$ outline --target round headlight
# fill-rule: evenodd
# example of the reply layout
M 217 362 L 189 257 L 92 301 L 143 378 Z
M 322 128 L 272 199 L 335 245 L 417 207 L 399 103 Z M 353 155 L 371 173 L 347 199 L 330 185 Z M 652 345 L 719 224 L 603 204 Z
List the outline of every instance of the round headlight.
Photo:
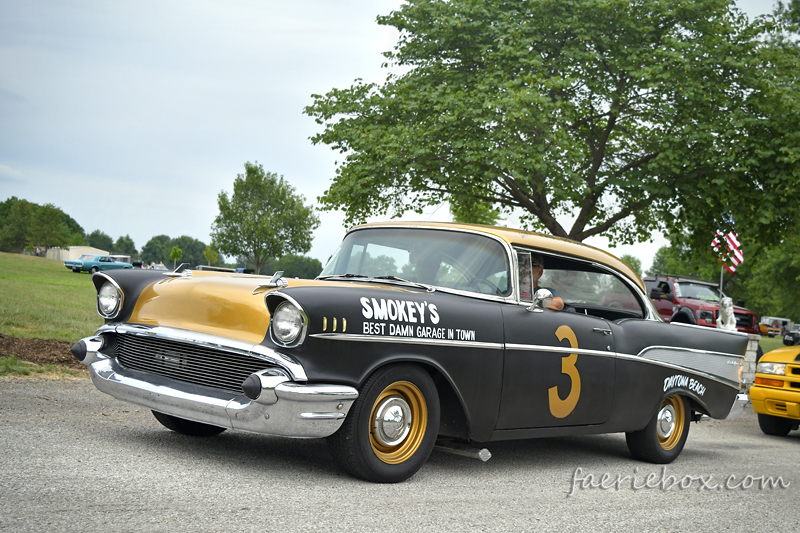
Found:
M 98 308 L 101 314 L 106 317 L 110 317 L 116 313 L 120 306 L 121 299 L 119 290 L 110 282 L 105 282 L 98 293 Z
M 288 301 L 285 301 L 278 305 L 272 317 L 272 332 L 276 341 L 286 345 L 294 343 L 298 338 L 302 332 L 305 325 L 305 318 L 301 310 Z

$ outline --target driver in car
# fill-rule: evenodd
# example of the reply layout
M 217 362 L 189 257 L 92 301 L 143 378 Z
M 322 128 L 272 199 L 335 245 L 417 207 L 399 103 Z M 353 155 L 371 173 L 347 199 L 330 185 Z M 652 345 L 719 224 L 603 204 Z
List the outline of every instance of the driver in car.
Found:
M 552 310 L 559 311 L 564 310 L 564 301 L 555 290 L 549 287 L 538 287 L 538 281 L 544 270 L 544 261 L 543 256 L 535 253 L 531 253 L 532 281 L 533 292 L 535 293 L 538 288 L 547 289 L 553 294 L 553 301 L 547 308 Z

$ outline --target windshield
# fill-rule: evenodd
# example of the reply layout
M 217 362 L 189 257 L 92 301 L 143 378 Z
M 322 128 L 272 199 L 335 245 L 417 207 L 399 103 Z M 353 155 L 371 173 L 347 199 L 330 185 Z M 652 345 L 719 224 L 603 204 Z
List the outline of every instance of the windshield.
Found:
M 511 293 L 508 258 L 505 249 L 499 242 L 485 236 L 444 230 L 393 228 L 374 228 L 354 231 L 347 236 L 321 273 L 320 277 L 335 275 L 363 276 L 372 278 L 392 276 L 419 283 L 479 293 L 505 296 Z
M 696 299 L 715 302 L 719 301 L 721 297 L 719 291 L 714 287 L 706 285 L 683 282 L 674 282 L 676 296 L 686 298 Z

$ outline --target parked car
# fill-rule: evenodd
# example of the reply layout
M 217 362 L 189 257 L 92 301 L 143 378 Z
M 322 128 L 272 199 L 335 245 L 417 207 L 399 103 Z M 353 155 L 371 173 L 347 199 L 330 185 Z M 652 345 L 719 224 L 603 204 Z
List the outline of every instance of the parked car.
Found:
M 99 271 L 104 271 L 118 269 L 132 269 L 133 265 L 131 263 L 116 261 L 111 257 L 106 255 L 99 255 L 85 254 L 74 260 L 68 260 L 64 262 L 64 266 L 76 273 L 85 272 L 95 273 Z
M 762 335 L 766 335 L 770 337 L 773 337 L 777 335 L 783 335 L 788 330 L 794 330 L 794 322 L 787 318 L 766 316 L 762 316 L 760 320 L 759 330 Z
M 341 464 L 351 475 L 377 482 L 401 482 L 421 468 L 435 445 L 486 459 L 491 454 L 473 443 L 525 438 L 624 432 L 633 458 L 658 463 L 673 462 L 685 445 L 690 423 L 704 415 L 721 419 L 740 413 L 748 397 L 739 394 L 743 358 L 749 338 L 742 333 L 663 323 L 646 295 L 644 284 L 627 265 L 607 253 L 576 242 L 511 229 L 440 223 L 390 223 L 359 226 L 350 231 L 316 280 L 285 280 L 279 272 L 271 277 L 190 270 L 162 273 L 145 270 L 94 273 L 98 309 L 106 324 L 71 348 L 75 357 L 86 365 L 98 390 L 152 410 L 158 422 L 178 433 L 201 436 L 215 435 L 229 428 L 289 437 L 328 437 Z M 564 311 L 550 310 L 554 290 L 566 304 Z M 542 262 L 546 265 L 538 288 L 533 283 Z
M 755 382 L 749 389 L 754 411 L 757 413 L 760 428 L 766 435 L 785 436 L 791 431 L 800 428 L 800 346 L 796 346 L 800 340 L 800 333 L 791 332 L 784 337 L 785 347 L 773 350 L 763 355 L 756 367 Z
M 716 328 L 716 320 L 719 314 L 719 301 L 724 294 L 720 295 L 718 285 L 713 282 L 684 276 L 660 275 L 656 276 L 645 276 L 643 280 L 648 294 L 662 319 L 667 322 L 678 322 Z M 737 330 L 750 334 L 760 334 L 757 314 L 740 305 L 734 305 L 734 313 L 736 321 Z

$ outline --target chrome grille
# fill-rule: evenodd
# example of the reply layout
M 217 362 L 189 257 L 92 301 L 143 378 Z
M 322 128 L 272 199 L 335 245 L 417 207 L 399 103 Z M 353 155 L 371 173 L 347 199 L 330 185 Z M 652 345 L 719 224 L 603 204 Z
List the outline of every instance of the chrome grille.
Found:
M 189 383 L 242 393 L 241 384 L 253 372 L 276 367 L 273 364 L 248 355 L 216 349 L 198 344 L 181 342 L 155 337 L 113 333 L 106 333 L 102 335 L 105 341 L 102 353 L 116 357 L 119 363 L 126 368 L 147 372 Z

